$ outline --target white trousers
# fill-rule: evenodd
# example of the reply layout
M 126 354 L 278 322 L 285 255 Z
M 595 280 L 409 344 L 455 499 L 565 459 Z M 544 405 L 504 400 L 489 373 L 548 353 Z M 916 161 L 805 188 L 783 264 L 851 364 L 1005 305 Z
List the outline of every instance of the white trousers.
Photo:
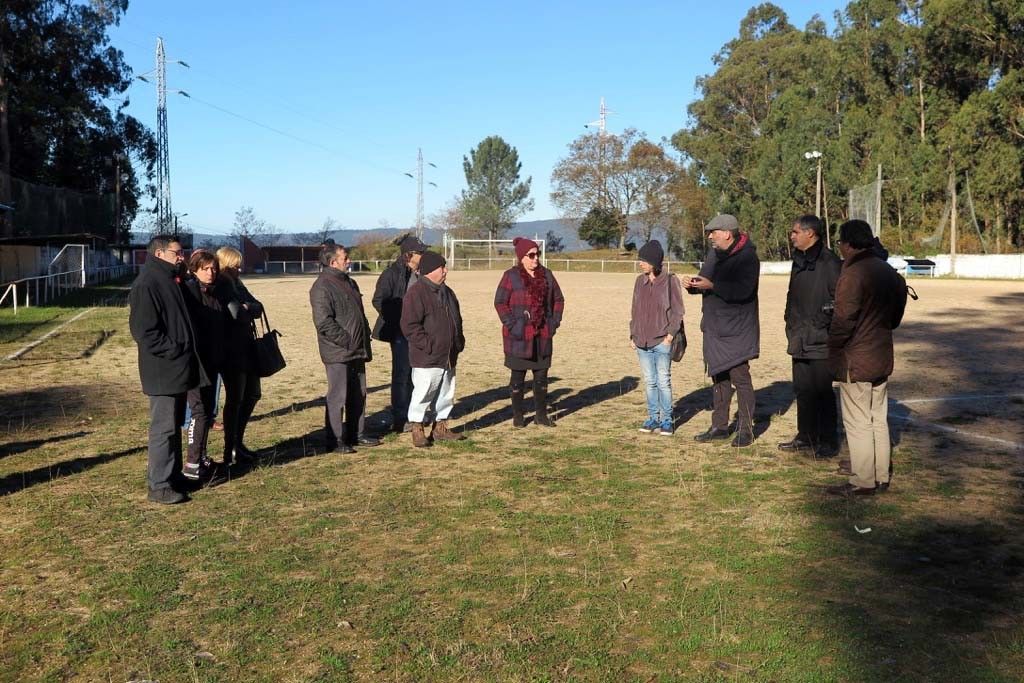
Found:
M 414 368 L 412 370 L 413 390 L 408 415 L 408 423 L 423 423 L 428 412 L 432 414 L 436 420 L 444 420 L 448 418 L 454 405 L 455 385 L 455 368 Z

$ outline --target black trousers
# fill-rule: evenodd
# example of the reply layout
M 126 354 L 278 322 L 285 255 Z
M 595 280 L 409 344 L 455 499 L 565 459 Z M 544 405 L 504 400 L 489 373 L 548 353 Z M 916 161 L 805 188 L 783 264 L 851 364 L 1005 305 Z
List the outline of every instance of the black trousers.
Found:
M 512 391 L 522 393 L 524 389 L 527 370 L 518 370 L 512 369 L 510 376 L 510 386 Z M 538 388 L 542 391 L 547 388 L 548 380 L 548 368 L 533 369 L 533 383 L 534 393 L 536 393 Z
M 150 406 L 150 421 L 148 439 L 148 464 L 147 475 L 148 485 L 151 490 L 170 488 L 182 470 L 182 443 L 180 426 L 184 418 L 185 393 L 173 395 L 149 396 Z
M 215 384 L 204 387 L 190 389 L 187 394 L 187 401 L 189 408 L 190 416 L 186 423 L 188 442 L 186 463 L 197 464 L 206 453 L 209 431 L 212 424 L 218 386 Z
M 838 444 L 837 424 L 838 420 L 836 399 L 832 384 L 833 378 L 826 359 L 794 359 L 792 361 L 793 385 L 797 403 L 798 436 L 804 438 L 816 447 L 821 444 L 833 446 Z
M 325 364 L 328 386 L 326 397 L 325 420 L 325 428 L 328 446 L 332 447 L 340 441 L 354 446 L 358 437 L 364 433 L 365 423 L 366 378 L 364 361 L 355 361 L 348 363 L 335 363 Z
M 233 369 L 221 371 L 225 390 L 225 401 L 223 417 L 224 430 L 225 458 L 230 457 L 234 448 L 244 446 L 244 435 L 255 406 L 261 397 L 261 382 L 258 374 Z
M 728 428 L 730 420 L 730 409 L 734 388 L 738 398 L 738 411 L 737 432 L 751 434 L 753 430 L 753 418 L 755 406 L 755 398 L 749 366 L 749 362 L 745 362 L 713 376 L 713 403 L 712 428 L 723 430 Z
M 409 343 L 404 337 L 399 337 L 390 343 L 392 356 L 391 367 L 391 404 L 392 420 L 394 426 L 404 425 L 407 419 L 413 390 L 412 377 L 409 355 Z

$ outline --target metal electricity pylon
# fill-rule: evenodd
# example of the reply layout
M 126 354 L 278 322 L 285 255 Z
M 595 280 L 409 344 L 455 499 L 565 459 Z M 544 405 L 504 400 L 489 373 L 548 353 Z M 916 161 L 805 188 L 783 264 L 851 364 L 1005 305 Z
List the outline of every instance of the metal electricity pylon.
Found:
M 600 102 L 599 119 L 591 122 L 589 124 L 585 124 L 585 128 L 597 127 L 600 137 L 605 137 L 606 133 L 607 115 L 616 113 L 607 109 L 604 98 L 601 97 Z
M 423 189 L 424 181 L 424 162 L 421 148 L 418 148 L 417 166 L 416 175 L 406 172 L 405 175 L 417 181 L 417 200 L 416 233 L 418 238 L 422 240 L 424 231 L 424 193 Z M 436 169 L 438 167 L 430 161 L 426 164 Z M 430 186 L 437 187 L 436 183 L 427 181 Z
M 157 82 L 157 143 L 156 212 L 159 232 L 170 232 L 173 228 L 173 215 L 171 205 L 167 111 L 166 57 L 162 38 L 158 37 L 156 49 L 156 65 L 154 70 L 137 77 L 148 83 L 146 76 L 155 74 Z M 177 64 L 188 67 L 184 61 L 176 60 Z M 173 91 L 188 97 L 187 93 L 180 90 Z

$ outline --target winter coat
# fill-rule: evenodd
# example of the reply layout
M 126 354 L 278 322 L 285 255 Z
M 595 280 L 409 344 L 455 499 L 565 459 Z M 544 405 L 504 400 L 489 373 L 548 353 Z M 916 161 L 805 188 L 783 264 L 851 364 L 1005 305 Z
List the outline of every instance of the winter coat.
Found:
M 667 272 L 661 272 L 652 283 L 647 275 L 641 274 L 635 281 L 632 301 L 630 325 L 630 338 L 638 348 L 651 348 L 662 342 L 667 335 L 676 336 L 679 332 L 684 314 L 684 307 L 680 282 L 676 276 Z
M 446 284 L 438 285 L 423 277 L 409 287 L 404 299 L 401 321 L 401 333 L 408 339 L 410 366 L 414 368 L 455 368 L 458 356 L 465 347 L 465 341 L 459 303 L 453 291 Z
M 827 338 L 832 316 L 831 308 L 834 301 L 836 284 L 841 268 L 841 260 L 819 240 L 805 252 L 794 251 L 784 318 L 788 343 L 787 353 L 795 358 L 821 360 L 828 358 Z
M 221 274 L 216 281 L 214 293 L 226 314 L 226 325 L 224 365 L 225 369 L 253 374 L 257 373 L 254 325 L 255 321 L 261 318 L 264 309 L 262 305 L 249 291 L 241 281 Z
M 195 335 L 178 279 L 179 268 L 155 257 L 149 257 L 132 286 L 129 296 L 129 328 L 138 348 L 138 363 L 143 392 L 151 396 L 164 396 L 182 394 L 206 381 L 201 369 L 196 349 Z
M 747 235 L 742 235 L 727 254 L 710 249 L 699 275 L 713 282 L 713 289 L 702 291 L 702 312 L 703 352 L 708 374 L 713 376 L 759 356 L 759 326 L 758 293 L 760 267 L 755 246 Z
M 504 272 L 495 293 L 495 308 L 502 323 L 503 346 L 506 356 L 521 358 L 551 358 L 553 351 L 552 339 L 561 323 L 564 306 L 564 298 L 557 282 L 550 270 L 538 266 L 538 276 L 547 278 L 547 292 L 545 306 L 545 325 L 539 330 L 528 324 L 530 304 L 527 284 L 523 280 L 518 267 L 514 267 Z
M 226 355 L 226 346 L 225 342 L 228 326 L 228 314 L 216 296 L 216 283 L 206 288 L 194 277 L 188 277 L 183 286 L 187 306 L 195 334 L 199 359 L 208 378 L 214 379 L 224 366 Z
M 894 367 L 892 330 L 898 327 L 904 314 L 907 298 L 906 281 L 871 249 L 865 249 L 844 260 L 836 288 L 834 314 L 829 330 L 828 344 L 830 365 L 837 381 L 881 383 L 891 375 Z
M 372 301 L 373 307 L 379 314 L 373 328 L 372 337 L 383 342 L 392 342 L 402 334 L 400 329 L 403 307 L 403 298 L 410 286 L 410 281 L 414 279 L 412 271 L 406 263 L 404 256 L 400 256 L 397 260 L 390 264 L 380 276 L 377 281 Z
M 317 331 L 318 347 L 322 362 L 326 364 L 372 360 L 370 329 L 364 310 L 361 294 L 357 284 L 349 275 L 335 268 L 324 267 L 309 292 L 314 324 Z

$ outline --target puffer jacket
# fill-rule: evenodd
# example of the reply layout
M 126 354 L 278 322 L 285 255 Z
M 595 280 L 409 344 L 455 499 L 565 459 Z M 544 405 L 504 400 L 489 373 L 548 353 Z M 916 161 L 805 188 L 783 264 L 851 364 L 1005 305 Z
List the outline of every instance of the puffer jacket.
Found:
M 713 290 L 703 291 L 701 329 L 703 333 L 703 351 L 708 374 L 713 376 L 759 356 L 759 323 L 758 296 L 760 268 L 755 246 L 744 233 L 727 254 L 711 250 L 700 272 L 701 276 L 713 282 Z
M 364 310 L 361 294 L 357 284 L 349 275 L 335 268 L 325 267 L 312 286 L 309 293 L 314 325 L 317 331 L 318 347 L 322 362 L 326 364 L 372 360 L 370 329 Z

